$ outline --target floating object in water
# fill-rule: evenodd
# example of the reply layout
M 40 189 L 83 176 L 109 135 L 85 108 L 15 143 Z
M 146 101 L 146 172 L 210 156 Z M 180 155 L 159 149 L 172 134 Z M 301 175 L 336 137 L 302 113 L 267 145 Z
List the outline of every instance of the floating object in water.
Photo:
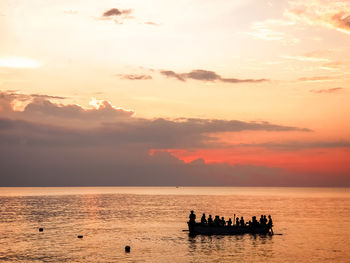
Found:
M 81 238 L 79 239 L 83 238 L 83 235 L 78 235 L 77 238 Z
M 130 246 L 126 245 L 128 246 L 125 246 L 125 252 L 129 253 L 130 251 Z
M 39 228 L 39 232 L 43 232 L 43 228 Z

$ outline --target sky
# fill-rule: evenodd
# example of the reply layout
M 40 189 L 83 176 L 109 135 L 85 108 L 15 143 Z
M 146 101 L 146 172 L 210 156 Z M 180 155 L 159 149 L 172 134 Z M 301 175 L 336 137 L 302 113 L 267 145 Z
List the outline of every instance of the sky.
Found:
M 234 0 L 180 0 L 176 1 L 162 0 L 145 1 L 137 0 L 112 1 L 52 0 L 1 0 L 0 5 L 0 186 L 94 186 L 125 185 L 166 186 L 170 185 L 211 186 L 350 186 L 350 0 Z

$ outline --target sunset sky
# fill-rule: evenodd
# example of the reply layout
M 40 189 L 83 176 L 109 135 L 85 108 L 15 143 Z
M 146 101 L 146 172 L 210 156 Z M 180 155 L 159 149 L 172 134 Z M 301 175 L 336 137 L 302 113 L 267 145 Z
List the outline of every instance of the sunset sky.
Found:
M 155 0 L 151 1 L 131 0 L 118 1 L 46 0 L 1 0 L 0 8 L 0 186 L 83 185 L 200 185 L 275 186 L 350 186 L 350 0 L 216 0 Z

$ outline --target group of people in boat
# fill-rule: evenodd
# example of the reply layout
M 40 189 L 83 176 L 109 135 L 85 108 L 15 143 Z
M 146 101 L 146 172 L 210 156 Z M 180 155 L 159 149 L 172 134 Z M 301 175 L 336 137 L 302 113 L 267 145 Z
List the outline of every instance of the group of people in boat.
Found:
M 215 227 L 236 227 L 245 228 L 247 227 L 252 228 L 263 227 L 271 229 L 273 225 L 271 215 L 265 216 L 267 215 L 261 215 L 259 222 L 256 217 L 257 216 L 253 216 L 252 219 L 246 222 L 243 217 L 242 215 L 240 219 L 235 214 L 233 222 L 230 217 L 227 221 L 226 221 L 224 217 L 220 218 L 217 214 L 213 220 L 212 215 L 209 215 L 207 219 L 205 214 L 204 212 L 201 218 L 200 224 L 204 226 Z M 189 223 L 192 224 L 196 224 L 196 216 L 192 210 L 189 216 Z

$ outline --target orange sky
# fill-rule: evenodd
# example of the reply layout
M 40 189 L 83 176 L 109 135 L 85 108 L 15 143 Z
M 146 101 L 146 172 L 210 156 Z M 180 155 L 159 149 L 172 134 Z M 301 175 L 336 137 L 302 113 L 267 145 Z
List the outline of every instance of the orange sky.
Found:
M 207 163 L 225 163 L 277 167 L 295 172 L 330 173 L 346 174 L 346 182 L 350 184 L 350 17 L 350 2 L 346 0 L 265 0 L 210 1 L 206 0 L 180 1 L 156 0 L 152 1 L 126 0 L 119 3 L 107 0 L 93 1 L 71 0 L 2 0 L 0 6 L 0 117 L 28 121 L 84 130 L 113 120 L 106 116 L 98 120 L 74 119 L 59 121 L 49 109 L 74 105 L 76 111 L 82 113 L 96 109 L 96 115 L 119 109 L 132 111 L 133 115 L 125 113 L 125 118 L 133 118 L 138 121 L 165 118 L 182 127 L 179 119 L 236 120 L 246 123 L 267 123 L 294 128 L 283 131 L 261 128 L 207 128 L 197 133 L 198 144 L 180 144 L 175 141 L 167 147 L 148 147 L 149 152 L 164 151 L 187 163 L 202 157 Z M 54 106 L 48 108 L 25 112 L 25 106 L 40 99 L 50 101 Z M 12 110 L 6 110 L 9 101 Z

